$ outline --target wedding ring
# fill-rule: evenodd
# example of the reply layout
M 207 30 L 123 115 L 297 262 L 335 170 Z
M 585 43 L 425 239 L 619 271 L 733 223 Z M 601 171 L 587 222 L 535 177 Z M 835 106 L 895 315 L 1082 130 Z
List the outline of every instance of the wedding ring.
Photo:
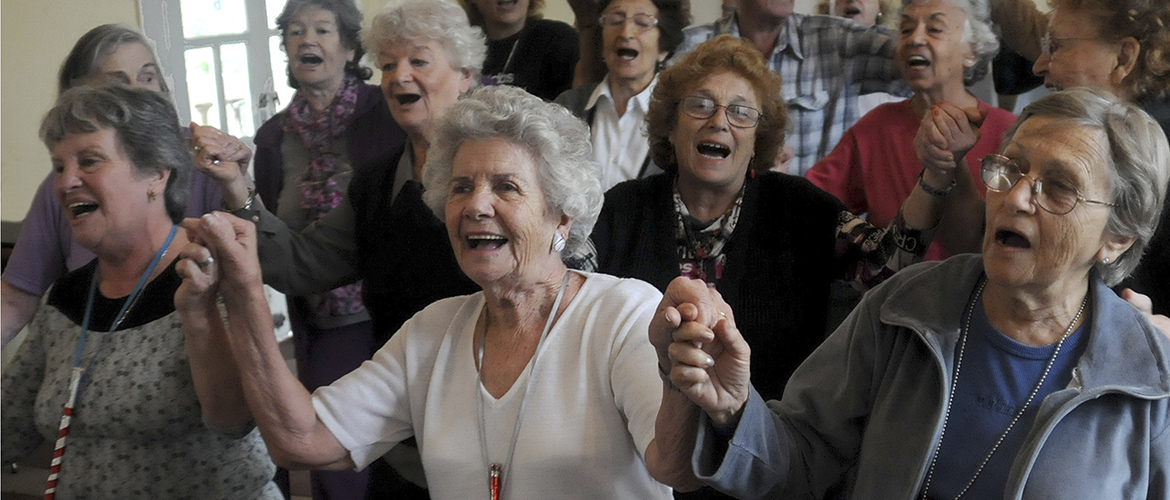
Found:
M 196 263 L 201 268 L 205 268 L 209 266 L 215 262 L 215 259 L 210 256 L 206 259 L 202 261 Z
M 719 310 L 717 310 L 718 314 L 723 318 L 726 319 L 727 317 L 727 316 L 723 311 Z

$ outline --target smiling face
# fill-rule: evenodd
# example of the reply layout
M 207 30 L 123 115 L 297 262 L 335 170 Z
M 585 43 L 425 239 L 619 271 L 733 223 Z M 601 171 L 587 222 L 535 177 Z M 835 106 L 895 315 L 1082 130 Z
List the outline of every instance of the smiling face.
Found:
M 851 19 L 863 26 L 875 26 L 880 7 L 878 0 L 835 0 L 833 8 L 833 15 Z
M 75 239 L 84 247 L 100 255 L 102 249 L 117 248 L 121 242 L 130 241 L 133 234 L 143 228 L 144 214 L 157 214 L 166 217 L 163 199 L 168 173 L 160 173 L 141 176 L 123 149 L 115 131 L 104 127 L 95 132 L 82 134 L 69 134 L 52 148 L 51 157 L 56 176 L 54 187 Z M 148 194 L 152 190 L 157 194 L 154 201 L 149 200 Z
M 708 119 L 697 119 L 683 112 L 680 102 L 677 123 L 668 138 L 674 149 L 678 164 L 680 182 L 694 182 L 711 187 L 737 187 L 742 183 L 751 159 L 755 153 L 755 141 L 756 127 L 743 128 L 731 126 L 727 119 L 726 108 L 721 107 Z M 758 95 L 748 81 L 734 73 L 722 71 L 705 78 L 681 97 L 699 96 L 711 99 L 719 106 L 740 105 L 760 110 Z
M 472 72 L 453 67 L 446 51 L 439 42 L 428 40 L 411 40 L 383 45 L 377 55 L 378 65 L 382 72 L 381 86 L 385 99 L 396 122 L 412 137 L 429 137 L 432 125 L 464 93 L 470 89 Z
M 505 35 L 494 39 L 502 38 L 521 29 L 524 25 L 528 15 L 530 0 L 471 0 L 483 16 L 485 25 L 485 30 L 494 33 L 506 33 Z
M 86 82 L 90 85 L 102 85 L 115 84 L 148 89 L 161 93 L 160 71 L 149 49 L 141 43 L 129 42 L 116 46 L 114 50 L 105 55 L 98 64 L 95 72 Z
M 550 251 L 554 231 L 567 237 L 570 221 L 549 209 L 539 178 L 538 167 L 532 155 L 524 148 L 500 138 L 480 141 L 470 141 L 461 145 L 455 154 L 445 211 L 447 231 L 457 259 L 464 273 L 483 288 L 502 283 L 532 282 L 546 278 L 550 272 L 560 269 L 560 255 Z
M 1008 192 L 986 191 L 986 228 L 983 244 L 983 260 L 989 282 L 1010 287 L 1046 290 L 1064 290 L 1083 282 L 1090 267 L 1105 256 L 1115 260 L 1130 243 L 1105 233 L 1105 228 L 1109 213 L 1107 207 L 1079 202 L 1069 214 L 1055 215 L 1044 210 L 1033 201 L 1031 180 L 1022 179 Z M 1078 190 L 1085 199 L 1111 201 L 1108 174 L 1108 143 L 1102 131 L 1072 125 L 1050 117 L 1035 116 L 1023 123 L 1004 151 L 1004 155 L 1017 161 L 1025 174 L 1052 182 L 1062 182 Z
M 1034 73 L 1044 77 L 1046 87 L 1052 90 L 1083 86 L 1105 89 L 1119 95 L 1126 95 L 1120 85 L 1120 79 L 1113 78 L 1113 71 L 1118 61 L 1117 44 L 1100 39 L 1097 24 L 1090 12 L 1065 8 L 1053 10 L 1049 24 L 1050 54 L 1041 54 L 1033 66 Z
M 962 9 L 947 0 L 916 1 L 904 8 L 900 23 L 900 39 L 897 49 L 896 60 L 903 78 L 916 92 L 945 89 L 949 86 L 962 88 L 964 69 L 974 64 L 975 58 L 971 44 L 962 41 L 966 17 Z
M 660 29 L 655 27 L 640 33 L 632 19 L 635 15 L 644 14 L 657 17 L 659 11 L 650 0 L 615 0 L 606 9 L 604 13 L 625 15 L 627 22 L 620 26 L 604 26 L 602 33 L 604 55 L 609 77 L 613 80 L 629 82 L 636 88 L 644 88 L 653 80 L 657 64 L 665 60 L 667 53 L 659 50 Z
M 345 64 L 355 56 L 354 49 L 346 47 L 342 41 L 335 12 L 315 6 L 303 8 L 290 23 L 284 35 L 284 42 L 292 75 L 302 87 L 311 89 L 334 90 L 339 89 L 344 77 Z

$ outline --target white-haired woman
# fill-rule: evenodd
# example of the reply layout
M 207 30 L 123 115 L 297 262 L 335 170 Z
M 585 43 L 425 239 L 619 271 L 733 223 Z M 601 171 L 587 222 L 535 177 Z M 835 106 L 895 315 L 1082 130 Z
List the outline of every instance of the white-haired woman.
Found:
M 954 165 L 940 168 L 957 168 L 955 190 L 976 192 L 979 198 L 986 189 L 978 182 L 979 162 L 985 155 L 999 151 L 1003 133 L 1014 121 L 1015 115 L 980 101 L 965 87 L 986 77 L 989 62 L 997 53 L 999 44 L 988 23 L 988 7 L 985 0 L 906 0 L 901 14 L 900 33 L 895 62 L 903 78 L 916 93 L 910 100 L 880 105 L 849 129 L 831 153 L 819 161 L 806 175 L 810 181 L 840 199 L 853 214 L 867 213 L 869 223 L 882 226 L 895 218 L 903 202 L 916 185 L 924 165 L 915 154 L 914 141 L 924 117 L 932 118 L 943 113 L 966 129 L 975 129 L 977 142 L 965 146 L 968 152 L 953 156 Z M 956 203 L 951 199 L 970 200 L 974 197 L 948 197 L 944 217 L 925 256 L 926 260 L 941 260 L 952 254 L 978 251 L 980 234 L 978 220 L 980 213 L 978 203 Z
M 445 221 L 447 236 L 462 269 L 484 291 L 438 301 L 412 317 L 363 367 L 310 395 L 290 374 L 268 329 L 250 223 L 225 216 L 207 216 L 197 230 L 221 266 L 218 277 L 231 329 L 231 353 L 241 372 L 248 403 L 276 461 L 291 468 L 362 468 L 408 437 L 416 437 L 433 498 L 473 498 L 491 492 L 493 498 L 670 498 L 670 489 L 654 480 L 660 470 L 678 470 L 686 464 L 665 464 L 662 457 L 683 455 L 667 449 L 679 440 L 652 440 L 663 389 L 654 372 L 654 353 L 645 335 L 659 293 L 647 283 L 567 270 L 561 256 L 584 242 L 600 209 L 601 192 L 595 164 L 590 160 L 587 127 L 566 110 L 514 88 L 505 86 L 480 89 L 453 106 L 435 134 L 436 142 L 424 174 L 427 202 Z
M 988 187 L 983 253 L 907 268 L 871 291 L 850 317 L 793 375 L 782 400 L 765 405 L 749 384 L 746 367 L 750 356 L 732 321 L 715 323 L 727 306 L 698 284 L 673 282 L 664 308 L 678 303 L 691 322 L 674 331 L 665 322 L 650 335 L 673 382 L 705 412 L 694 456 L 696 474 L 743 499 L 773 494 L 815 498 L 841 480 L 856 498 L 1063 498 L 1170 499 L 1170 365 L 1170 341 L 1109 288 L 1133 270 L 1156 227 L 1170 176 L 1170 146 L 1155 121 L 1139 109 L 1106 94 L 1081 88 L 1046 96 L 1027 107 L 1010 131 L 1003 152 L 983 159 L 982 178 Z M 678 424 L 695 429 L 686 412 L 673 416 Z

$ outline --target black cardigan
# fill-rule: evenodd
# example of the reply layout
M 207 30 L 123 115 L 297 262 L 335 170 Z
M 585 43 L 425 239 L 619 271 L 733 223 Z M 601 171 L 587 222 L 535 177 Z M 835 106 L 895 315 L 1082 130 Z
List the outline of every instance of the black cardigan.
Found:
M 844 208 L 839 201 L 802 178 L 775 173 L 749 174 L 739 220 L 725 250 L 727 257 L 726 271 L 717 288 L 734 312 L 737 325 L 752 349 L 751 371 L 753 384 L 766 399 L 779 399 L 788 377 L 824 338 L 830 285 L 843 270 L 835 258 L 836 230 L 839 214 Z M 598 251 L 599 272 L 645 280 L 662 290 L 679 274 L 675 232 L 677 223 L 673 199 L 674 174 L 663 174 L 619 184 L 605 194 L 605 202 L 592 237 Z

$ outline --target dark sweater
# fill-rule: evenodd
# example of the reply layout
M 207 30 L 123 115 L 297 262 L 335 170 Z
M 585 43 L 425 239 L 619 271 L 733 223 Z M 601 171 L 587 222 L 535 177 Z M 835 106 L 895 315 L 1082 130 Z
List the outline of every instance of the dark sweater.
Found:
M 529 18 L 520 32 L 509 37 L 487 42 L 488 50 L 482 73 L 487 84 L 507 84 L 519 87 L 547 101 L 552 101 L 561 93 L 571 88 L 574 70 L 578 59 L 579 45 L 578 35 L 574 29 L 563 22 Z
M 780 399 L 785 382 L 798 365 L 821 343 L 825 331 L 830 283 L 841 273 L 835 258 L 836 230 L 839 212 L 845 209 L 839 201 L 800 177 L 765 172 L 749 177 L 738 223 L 725 249 L 727 260 L 725 274 L 716 287 L 733 310 L 736 322 L 752 350 L 751 372 L 753 384 L 766 399 Z M 673 173 L 621 183 L 606 193 L 604 205 L 592 237 L 597 248 L 600 272 L 646 280 L 663 291 L 672 279 L 680 275 L 675 234 L 677 222 L 673 199 Z
M 444 298 L 472 293 L 479 290 L 478 286 L 463 274 L 451 247 L 445 226 L 422 201 L 423 186 L 417 181 L 408 181 L 397 196 L 392 197 L 396 170 L 406 146 L 400 146 L 357 167 L 347 195 L 354 209 L 358 259 L 358 271 L 363 280 L 363 299 L 372 317 L 379 346 L 393 334 L 405 321 L 431 303 Z

